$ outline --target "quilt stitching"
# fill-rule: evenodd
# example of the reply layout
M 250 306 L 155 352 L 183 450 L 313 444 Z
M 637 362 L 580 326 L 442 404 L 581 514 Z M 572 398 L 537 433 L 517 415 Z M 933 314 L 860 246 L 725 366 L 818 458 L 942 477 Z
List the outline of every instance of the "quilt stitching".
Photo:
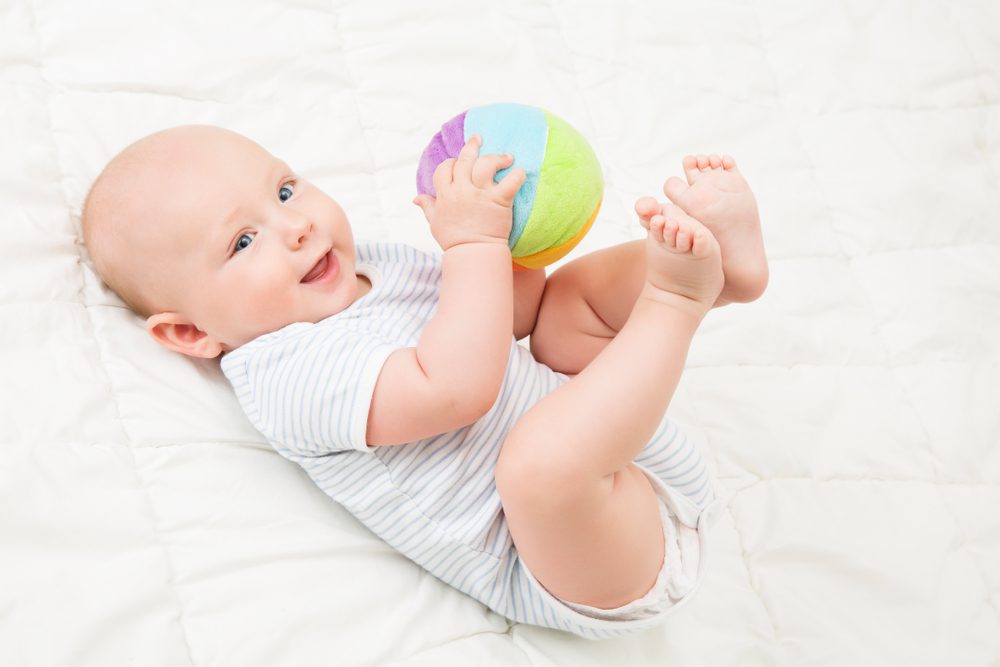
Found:
M 47 121 L 55 160 L 60 176 L 60 190 L 67 215 L 71 214 L 72 208 L 69 204 L 70 198 L 66 190 L 65 181 L 67 172 L 61 159 L 59 146 L 56 140 L 55 123 L 51 110 L 53 83 L 45 74 L 44 53 L 42 35 L 34 0 L 27 0 L 37 50 L 38 68 L 39 76 L 45 85 Z M 177 593 L 175 581 L 175 570 L 169 551 L 158 529 L 157 515 L 147 487 L 139 472 L 133 449 L 129 444 L 128 449 L 135 478 L 147 501 L 153 531 L 162 550 L 178 611 L 177 621 L 185 644 L 190 664 L 194 665 L 192 653 L 180 597 Z M 80 243 L 76 243 L 74 248 L 78 255 L 78 265 L 80 272 L 80 286 L 78 304 L 82 306 L 87 316 L 87 320 L 99 357 L 103 359 L 105 355 L 99 338 L 96 334 L 90 307 L 83 298 L 85 266 Z M 102 362 L 101 366 L 119 427 L 126 440 L 131 440 L 121 416 L 120 404 L 110 374 Z
M 334 20 L 334 33 L 340 44 L 344 68 L 351 85 L 351 96 L 357 116 L 358 126 L 361 131 L 363 142 L 368 154 L 370 174 L 379 212 L 377 219 L 378 224 L 383 227 L 381 237 L 385 232 L 384 227 L 385 213 L 383 199 L 380 195 L 380 187 L 377 174 L 375 153 L 364 124 L 364 118 L 362 114 L 358 83 L 358 79 L 348 61 L 348 50 L 340 22 L 340 14 L 336 0 L 331 0 L 330 10 Z
M 734 514 L 730 506 L 731 500 L 750 486 L 732 490 L 732 498 L 723 504 L 724 509 L 733 521 L 733 531 L 741 552 L 740 561 L 743 565 L 747 578 L 747 586 L 760 603 L 770 626 L 772 634 L 772 642 L 780 647 L 780 639 L 774 613 L 765 600 L 759 588 L 754 582 L 754 575 L 747 556 L 748 552 L 744 546 L 743 535 L 740 530 L 738 518 Z M 690 409 L 694 414 L 706 441 L 709 445 L 708 453 L 712 463 L 712 473 L 720 483 L 725 478 L 715 475 L 718 465 L 711 443 L 711 438 L 704 426 L 705 421 L 701 416 L 696 400 L 689 400 Z M 710 530 L 718 530 L 719 526 L 710 526 Z M 685 388 L 685 394 L 689 392 Z
M 939 486 L 936 490 L 944 508 L 955 524 L 957 533 L 962 537 L 957 548 L 964 550 L 973 564 L 982 580 L 984 591 L 990 591 L 990 581 L 986 571 L 976 553 L 969 545 L 969 535 L 963 530 L 956 511 L 950 506 L 942 489 Z M 974 63 L 977 71 L 981 71 L 980 65 L 959 22 L 954 20 L 953 13 L 954 8 L 944 4 L 944 8 L 968 52 L 969 60 Z M 1000 186 L 989 153 L 981 143 L 977 145 L 983 157 L 986 167 L 992 176 L 991 180 L 1000 195 Z M 987 593 L 984 597 L 992 610 L 996 619 L 1000 625 L 1000 605 L 996 597 Z M 989 106 L 987 96 L 977 76 L 976 85 L 980 93 L 980 101 L 983 106 Z M 920 427 L 924 428 L 923 422 Z M 995 487 L 999 485 L 989 485 Z
M 990 588 L 990 581 L 985 568 L 976 553 L 969 545 L 970 540 L 968 534 L 961 530 L 961 525 L 958 521 L 956 512 L 951 508 L 943 494 L 939 489 L 943 505 L 958 527 L 962 538 L 958 546 L 968 554 L 970 560 L 974 565 L 983 581 L 986 603 L 991 607 L 999 624 L 1000 622 L 1000 603 L 994 595 L 989 594 Z M 974 64 L 977 71 L 985 71 L 971 46 L 960 21 L 953 20 L 954 7 L 945 4 L 944 9 L 948 14 L 968 53 L 969 58 Z M 983 141 L 976 145 L 991 176 L 990 180 L 995 186 L 1000 198 L 1000 184 L 990 151 L 985 146 Z M 977 76 L 976 84 L 980 94 L 979 108 L 987 108 L 1000 106 L 996 103 L 989 101 L 986 91 L 982 87 L 981 79 Z M 996 484 L 988 484 L 992 488 L 997 488 Z M 967 487 L 976 485 L 966 483 Z
M 914 415 L 914 421 L 919 427 L 924 436 L 924 442 L 934 467 L 935 480 L 933 486 L 942 506 L 951 519 L 957 534 L 964 534 L 960 523 L 948 504 L 938 483 L 945 468 L 933 448 L 933 441 L 924 421 L 920 420 L 920 412 L 907 391 L 906 384 L 899 378 L 885 334 L 879 323 L 878 310 L 870 294 L 858 279 L 853 269 L 854 259 L 847 254 L 841 239 L 841 234 L 835 225 L 831 224 L 832 236 L 838 245 L 839 255 L 846 259 L 846 264 L 859 293 L 863 295 L 868 309 L 872 316 L 873 326 L 886 360 L 885 367 L 890 373 L 902 399 Z M 799 148 L 806 161 L 818 191 L 825 194 L 816 173 L 815 163 L 809 156 L 808 150 L 803 142 L 799 139 Z M 989 589 L 989 580 L 978 561 L 964 543 L 959 547 L 969 552 L 970 560 L 974 563 L 986 589 Z M 793 121 L 791 115 L 785 111 L 785 115 L 789 120 L 790 132 L 798 137 L 797 123 Z M 995 614 L 1000 618 L 1000 611 L 995 600 L 987 596 L 989 603 Z M 778 81 L 768 58 L 769 68 L 774 80 L 775 90 L 779 90 Z M 758 25 L 758 33 L 762 36 L 759 13 L 755 11 Z M 825 205 L 829 209 L 830 197 L 824 196 Z M 782 96 L 778 94 L 779 106 L 784 107 Z M 766 58 L 767 50 L 761 39 Z M 953 243 L 942 247 L 954 247 Z M 911 249 L 899 249 L 907 252 Z
M 575 88 L 579 91 L 582 102 L 587 115 L 587 120 L 590 126 L 596 129 L 593 112 L 584 92 L 579 71 L 574 54 L 571 41 L 567 38 L 565 28 L 556 9 L 557 0 L 549 0 L 549 9 L 551 14 L 559 36 L 563 43 L 572 69 L 573 77 L 575 81 Z

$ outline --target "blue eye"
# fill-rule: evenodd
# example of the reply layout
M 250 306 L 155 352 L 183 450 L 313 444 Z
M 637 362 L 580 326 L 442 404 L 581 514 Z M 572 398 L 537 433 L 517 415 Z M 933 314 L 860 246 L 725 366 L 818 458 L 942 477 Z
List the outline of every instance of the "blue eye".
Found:
M 291 184 L 286 184 L 279 189 L 279 200 L 284 202 L 291 198 L 294 194 L 294 190 Z
M 233 254 L 237 253 L 249 246 L 253 239 L 254 235 L 247 233 L 242 233 L 237 239 L 234 249 Z M 244 239 L 249 239 L 244 243 Z

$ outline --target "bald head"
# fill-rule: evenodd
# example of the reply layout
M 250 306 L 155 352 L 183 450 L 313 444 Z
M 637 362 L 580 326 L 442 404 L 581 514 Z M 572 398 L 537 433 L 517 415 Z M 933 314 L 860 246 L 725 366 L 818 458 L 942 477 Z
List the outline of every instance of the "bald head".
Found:
M 336 201 L 293 171 L 287 164 L 244 136 L 210 126 L 181 126 L 158 132 L 133 143 L 113 158 L 94 182 L 83 209 L 83 235 L 98 274 L 130 307 L 145 318 L 147 331 L 161 344 L 180 353 L 211 358 L 294 322 L 317 322 L 349 306 L 372 286 L 369 280 L 356 274 L 353 233 L 346 215 Z
M 151 271 L 150 259 L 159 253 L 171 222 L 171 215 L 181 211 L 171 206 L 173 199 L 190 193 L 192 172 L 227 151 L 236 150 L 265 152 L 262 148 L 242 135 L 217 127 L 202 125 L 186 125 L 167 129 L 147 136 L 126 147 L 110 161 L 96 179 L 84 203 L 82 221 L 84 240 L 98 274 L 131 308 L 144 317 L 169 308 L 166 295 L 171 282 L 170 276 Z

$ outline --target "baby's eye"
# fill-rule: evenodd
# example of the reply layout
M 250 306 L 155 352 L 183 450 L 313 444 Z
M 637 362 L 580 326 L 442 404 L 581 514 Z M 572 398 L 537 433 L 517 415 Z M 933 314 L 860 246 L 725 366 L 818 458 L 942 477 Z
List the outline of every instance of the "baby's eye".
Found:
M 294 192 L 293 185 L 290 183 L 282 186 L 279 190 L 279 197 L 280 201 L 285 202 L 293 196 Z
M 233 254 L 235 254 L 249 246 L 253 239 L 256 234 L 247 233 L 243 233 L 237 238 L 236 243 L 234 247 Z M 247 239 L 245 243 L 243 240 Z

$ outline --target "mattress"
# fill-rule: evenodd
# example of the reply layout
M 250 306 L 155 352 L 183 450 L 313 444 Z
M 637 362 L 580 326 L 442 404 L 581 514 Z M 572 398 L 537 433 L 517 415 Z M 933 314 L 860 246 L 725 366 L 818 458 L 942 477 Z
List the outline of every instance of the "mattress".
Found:
M 0 653 L 9 666 L 525 665 L 997 665 L 1000 661 L 1000 13 L 997 2 L 675 2 L 242 0 L 210 2 L 3 0 L 0 10 Z M 566 259 L 643 236 L 632 203 L 659 190 L 687 153 L 729 153 L 735 157 L 758 197 L 772 280 L 760 301 L 713 310 L 696 337 L 670 414 L 698 440 L 710 461 L 725 505 L 713 529 L 711 563 L 698 595 L 653 631 L 617 640 L 590 641 L 556 631 L 512 623 L 426 573 L 382 543 L 273 450 L 246 420 L 215 361 L 191 360 L 161 348 L 93 271 L 80 231 L 80 209 L 91 182 L 112 154 L 148 132 L 185 123 L 214 123 L 249 135 L 341 202 L 358 237 L 436 248 L 413 197 L 419 153 L 441 123 L 468 107 L 501 100 L 539 105 L 568 120 L 592 142 L 607 183 L 603 207 L 591 231 Z

